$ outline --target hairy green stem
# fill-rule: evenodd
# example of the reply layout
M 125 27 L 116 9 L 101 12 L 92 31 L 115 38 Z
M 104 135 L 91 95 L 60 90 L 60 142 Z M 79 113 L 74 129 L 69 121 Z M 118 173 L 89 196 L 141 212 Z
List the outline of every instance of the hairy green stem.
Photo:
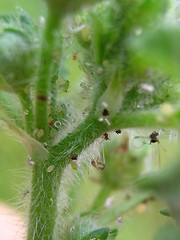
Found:
M 30 98 L 30 94 L 28 94 L 23 91 L 20 94 L 20 98 L 23 108 L 25 116 L 26 128 L 27 133 L 32 136 L 32 135 L 34 128 L 33 124 L 34 120 L 33 111 L 33 106 L 32 102 Z
M 53 147 L 50 151 L 50 157 L 46 160 L 37 163 L 33 168 L 32 188 L 30 210 L 29 223 L 28 236 L 28 240 L 33 239 L 53 239 L 53 233 L 56 221 L 57 207 L 56 205 L 57 201 L 58 192 L 60 184 L 60 180 L 62 171 L 66 165 L 70 162 L 70 156 L 77 155 L 81 153 L 83 149 L 90 145 L 96 139 L 101 136 L 105 132 L 106 124 L 99 122 L 97 118 L 93 115 L 90 115 L 83 123 L 79 125 L 76 130 L 61 141 L 58 145 Z
M 32 159 L 35 161 L 35 166 L 33 166 L 32 181 L 32 187 L 30 209 L 29 217 L 28 234 L 28 240 L 53 239 L 53 235 L 55 224 L 57 212 L 57 206 L 56 206 L 59 187 L 60 183 L 61 173 L 61 169 L 56 170 L 55 166 L 53 165 L 51 155 L 50 157 L 40 162 L 36 161 L 36 159 Z M 39 75 L 36 88 L 35 118 L 36 122 L 36 129 L 42 129 L 43 133 L 40 139 L 41 143 L 42 142 L 46 141 L 48 137 L 48 99 L 50 91 L 52 75 L 53 57 L 56 47 L 56 32 L 59 26 L 59 20 L 60 16 L 58 14 L 54 14 L 50 9 L 46 20 L 46 24 L 43 37 L 42 44 L 39 69 Z
M 179 122 L 180 116 L 180 112 L 179 108 L 174 114 L 168 116 L 162 114 L 159 108 L 158 110 L 154 111 L 147 111 L 149 112 L 144 111 L 140 111 L 129 113 L 119 113 L 114 116 L 110 119 L 111 125 L 108 130 L 115 130 L 121 128 L 141 127 L 176 127 L 174 128 L 179 127 L 180 121 Z
M 101 122 L 96 115 L 92 113 L 86 118 L 84 122 L 79 125 L 75 130 L 75 131 L 69 134 L 57 144 L 50 149 L 50 154 L 54 156 L 55 162 L 58 166 L 66 166 L 69 161 L 69 157 L 74 155 L 78 155 L 87 147 L 106 132 L 116 130 L 123 128 L 136 127 L 179 127 L 179 122 L 180 110 L 179 110 L 172 115 L 168 117 L 159 115 L 159 111 L 149 112 L 140 111 L 131 113 L 119 113 L 109 119 L 110 125 L 108 125 L 105 121 Z
M 56 119 L 57 115 L 57 97 L 58 91 L 56 83 L 56 81 L 58 78 L 58 72 L 59 74 L 58 69 L 59 65 L 56 63 L 54 63 L 53 66 L 53 71 L 54 75 L 52 77 L 51 81 L 51 85 L 50 89 L 52 97 L 51 95 L 51 101 L 50 108 L 51 114 L 50 114 L 53 121 Z
M 56 220 L 57 212 L 57 199 L 58 195 L 61 176 L 61 171 L 57 171 L 51 163 L 51 159 L 48 159 L 44 164 L 40 164 L 35 165 L 33 171 L 32 186 L 31 201 L 29 218 L 28 231 L 28 240 L 37 240 L 42 239 L 47 240 L 45 239 L 51 240 L 53 239 L 54 229 Z
M 43 135 L 40 140 L 42 142 L 47 140 L 48 134 L 48 98 L 50 91 L 51 72 L 52 70 L 52 60 L 56 45 L 55 36 L 59 26 L 59 16 L 49 11 L 48 17 L 47 17 L 46 21 L 46 25 L 43 38 L 41 54 L 39 71 L 39 75 L 37 83 L 36 100 L 36 108 L 35 112 L 36 120 L 36 128 L 38 129 L 42 129 L 44 134 Z
M 78 155 L 99 137 L 103 135 L 107 129 L 107 124 L 103 122 L 100 122 L 97 117 L 93 114 L 90 114 L 85 120 L 85 121 L 80 124 L 75 130 L 75 131 L 69 134 L 62 140 L 56 145 L 51 148 L 50 153 L 54 158 L 55 160 L 55 164 L 59 167 L 66 166 L 69 162 L 71 157 Z
M 118 128 L 137 127 L 167 126 L 177 126 L 177 121 L 173 122 L 179 115 L 179 111 L 171 117 L 165 118 L 163 123 L 161 118 L 158 118 L 158 112 L 153 112 L 149 113 L 143 112 L 124 114 L 119 113 L 115 116 L 109 119 L 111 124 L 109 127 L 105 121 L 99 121 L 98 117 L 92 113 L 71 133 L 69 134 L 57 144 L 51 147 L 49 159 L 43 163 L 34 166 L 33 174 L 33 178 L 30 215 L 28 239 L 53 239 L 53 233 L 55 225 L 57 210 L 56 204 L 62 170 L 71 160 L 73 156 L 78 156 L 86 148 L 104 133 Z M 54 168 L 49 172 L 49 167 Z

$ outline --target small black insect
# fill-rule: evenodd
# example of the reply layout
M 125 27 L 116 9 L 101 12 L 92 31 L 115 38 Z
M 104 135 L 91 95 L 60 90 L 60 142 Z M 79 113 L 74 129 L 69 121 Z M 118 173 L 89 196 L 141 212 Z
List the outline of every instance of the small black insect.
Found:
M 103 137 L 104 135 L 104 140 L 107 140 L 105 141 L 110 140 L 109 137 L 108 133 L 104 133 Z
M 78 157 L 78 155 L 76 155 L 68 157 L 72 160 L 76 161 Z
M 122 132 L 122 130 L 120 129 L 115 131 L 117 135 L 118 134 L 121 134 Z
M 149 135 L 150 141 L 150 145 L 152 143 L 156 143 L 156 142 L 160 143 L 158 137 L 159 133 L 155 131 L 153 132 Z
M 104 107 L 102 114 L 104 116 L 109 116 L 109 111 L 105 108 Z

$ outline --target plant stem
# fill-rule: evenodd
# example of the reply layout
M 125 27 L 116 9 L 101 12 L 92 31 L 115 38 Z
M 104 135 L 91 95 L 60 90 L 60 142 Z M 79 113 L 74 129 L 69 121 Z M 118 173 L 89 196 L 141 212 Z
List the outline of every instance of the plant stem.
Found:
M 61 174 L 64 168 L 70 161 L 70 157 L 76 154 L 79 155 L 82 151 L 84 149 L 92 143 L 92 142 L 103 134 L 107 126 L 105 123 L 99 122 L 96 116 L 91 113 L 84 122 L 78 126 L 76 130 L 63 139 L 59 144 L 55 146 L 50 149 L 50 158 L 46 161 L 38 162 L 34 167 L 33 171 L 32 186 L 31 200 L 29 221 L 28 240 L 33 239 L 33 240 L 40 239 L 53 239 L 53 233 L 55 225 L 57 210 L 57 205 L 56 207 L 58 193 L 60 182 Z M 55 168 L 50 172 L 48 172 L 49 166 L 53 166 Z
M 58 30 L 59 24 L 59 15 L 55 14 L 53 14 L 50 10 L 48 16 L 46 20 L 46 24 L 43 39 L 41 53 L 39 71 L 39 77 L 37 82 L 36 103 L 36 110 L 35 114 L 36 118 L 36 128 L 39 129 L 43 129 L 44 133 L 40 140 L 42 141 L 40 142 L 46 141 L 48 134 L 48 96 L 50 92 L 51 70 L 52 72 L 52 60 L 55 49 L 56 44 L 55 37 L 56 31 Z
M 126 114 L 119 113 L 109 119 L 111 125 L 109 126 L 104 122 L 99 122 L 97 116 L 92 113 L 85 119 L 85 121 L 78 126 L 75 131 L 69 134 L 57 144 L 51 148 L 50 153 L 53 157 L 54 155 L 55 163 L 60 167 L 65 166 L 69 163 L 70 159 L 69 157 L 74 155 L 78 155 L 87 147 L 106 132 L 116 130 L 121 128 L 138 127 L 179 127 L 179 120 L 180 112 L 179 110 L 170 117 L 164 117 L 164 119 L 159 117 L 159 111 L 149 112 L 140 111 Z
M 55 224 L 57 212 L 57 205 L 56 207 L 58 193 L 61 174 L 62 169 L 56 172 L 56 168 L 53 164 L 53 160 L 51 156 L 47 159 L 43 159 L 45 161 L 39 162 L 34 159 L 36 164 L 33 166 L 32 181 L 32 189 L 31 198 L 29 219 L 28 230 L 28 240 L 53 239 L 53 235 Z M 43 129 L 43 134 L 40 140 L 42 142 L 46 141 L 48 137 L 48 99 L 50 91 L 50 84 L 52 77 L 53 55 L 55 51 L 56 47 L 56 38 L 55 34 L 58 29 L 60 16 L 49 9 L 48 16 L 46 20 L 46 24 L 43 37 L 42 44 L 39 69 L 39 75 L 36 88 L 35 118 L 36 124 L 36 129 Z
M 50 153 L 55 159 L 55 163 L 56 163 L 58 167 L 66 166 L 69 162 L 70 160 L 70 156 L 78 155 L 99 137 L 103 135 L 107 129 L 107 124 L 103 122 L 99 122 L 98 118 L 94 114 L 90 114 L 85 120 L 85 121 L 78 126 L 75 130 L 75 131 L 69 134 L 62 140 L 57 144 L 51 148 Z
M 179 127 L 180 122 L 179 121 L 180 115 L 180 111 L 179 109 L 170 116 L 166 116 L 161 113 L 160 109 L 155 110 L 157 111 L 153 111 L 153 110 L 148 112 L 144 111 L 140 111 L 129 113 L 119 113 L 114 116 L 110 119 L 111 125 L 108 130 L 115 130 L 121 128 L 140 127 L 166 127 Z
M 23 91 L 22 91 L 20 95 L 20 99 L 22 104 L 25 116 L 26 126 L 27 133 L 32 136 L 33 130 L 34 129 L 33 122 L 34 118 L 33 120 L 33 107 L 31 99 L 30 101 L 30 97 L 29 95 L 31 94 L 28 94 Z
M 50 166 L 52 167 L 51 163 L 52 159 L 48 159 L 44 164 L 40 164 L 35 165 L 33 170 L 32 187 L 31 200 L 29 220 L 28 229 L 28 240 L 37 240 L 42 239 L 47 240 L 45 239 L 51 240 L 53 239 L 54 229 L 56 220 L 57 212 L 57 201 L 59 186 L 61 175 L 61 171 L 56 171 L 56 167 L 50 171 Z

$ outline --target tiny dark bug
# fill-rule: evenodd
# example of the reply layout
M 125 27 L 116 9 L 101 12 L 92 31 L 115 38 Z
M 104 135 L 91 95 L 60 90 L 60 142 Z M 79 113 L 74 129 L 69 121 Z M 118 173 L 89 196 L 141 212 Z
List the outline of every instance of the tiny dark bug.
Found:
M 102 114 L 104 116 L 109 116 L 109 111 L 105 108 L 104 107 Z
M 37 97 L 37 99 L 45 102 L 47 101 L 47 96 L 40 94 L 38 94 Z
M 153 132 L 149 135 L 150 141 L 150 145 L 152 143 L 156 143 L 156 142 L 160 143 L 158 137 L 159 133 L 155 131 Z
M 76 62 L 77 57 L 75 53 L 72 58 L 74 62 L 75 60 Z
M 49 126 L 53 127 L 54 125 L 54 121 L 52 119 L 49 123 Z
M 157 131 L 153 131 L 149 136 L 150 141 L 149 144 L 151 145 L 153 143 L 159 143 L 158 146 L 158 151 L 159 165 L 159 169 L 161 165 L 160 152 L 159 145 L 160 147 L 160 142 L 158 138 L 159 134 Z M 136 136 L 135 138 L 138 139 L 136 138 L 141 138 L 143 137 Z M 146 144 L 148 143 L 144 142 L 142 143 Z
M 72 160 L 76 161 L 78 157 L 79 156 L 76 155 L 68 157 Z
M 120 129 L 115 131 L 117 135 L 118 134 L 121 134 L 122 132 L 122 130 Z
M 104 140 L 107 140 L 105 141 L 110 140 L 109 137 L 108 133 L 104 133 L 103 137 L 104 135 Z

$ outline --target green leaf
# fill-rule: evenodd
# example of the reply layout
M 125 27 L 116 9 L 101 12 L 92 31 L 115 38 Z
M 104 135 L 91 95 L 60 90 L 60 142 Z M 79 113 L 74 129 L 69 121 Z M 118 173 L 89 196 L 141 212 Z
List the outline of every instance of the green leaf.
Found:
M 116 229 L 110 229 L 108 237 L 109 240 L 111 239 L 111 240 L 115 239 L 118 234 L 118 230 Z

